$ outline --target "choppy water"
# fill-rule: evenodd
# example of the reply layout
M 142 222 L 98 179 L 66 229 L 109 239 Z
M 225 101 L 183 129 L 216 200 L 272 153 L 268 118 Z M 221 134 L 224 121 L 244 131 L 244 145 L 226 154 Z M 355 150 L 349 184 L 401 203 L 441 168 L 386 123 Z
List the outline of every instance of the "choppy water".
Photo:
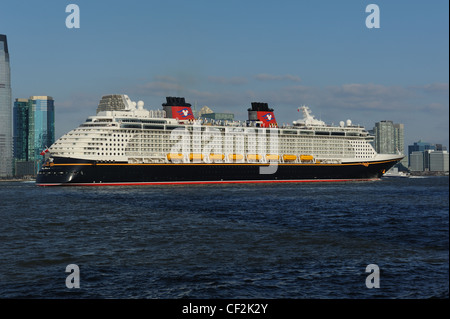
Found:
M 0 298 L 395 298 L 449 298 L 449 177 L 388 179 L 375 182 L 169 186 L 124 187 L 69 187 L 41 188 L 31 183 L 15 182 L 0 182 Z M 65 268 L 70 264 L 77 264 L 80 270 L 80 288 L 67 289 Z M 368 289 L 365 284 L 368 274 L 365 270 L 368 264 L 377 264 L 380 270 L 380 288 Z

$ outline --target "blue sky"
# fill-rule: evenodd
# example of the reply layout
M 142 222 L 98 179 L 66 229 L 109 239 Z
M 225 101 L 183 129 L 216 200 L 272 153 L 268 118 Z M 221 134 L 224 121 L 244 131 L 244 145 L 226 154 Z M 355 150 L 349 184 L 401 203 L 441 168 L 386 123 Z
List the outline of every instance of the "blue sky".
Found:
M 315 115 L 328 123 L 349 119 L 370 129 L 380 120 L 389 120 L 405 124 L 405 145 L 419 140 L 449 145 L 449 4 L 447 0 L 422 1 L 406 0 L 285 1 L 222 0 L 218 1 L 140 1 L 72 0 L 20 1 L 4 0 L 0 6 L 0 33 L 7 35 L 11 60 L 13 98 L 35 95 L 49 95 L 55 98 L 57 137 L 76 127 L 89 115 L 94 115 L 97 104 L 103 94 L 128 94 L 132 100 L 143 100 L 147 108 L 159 109 L 167 96 L 182 96 L 199 108 L 206 105 L 218 112 L 233 112 L 238 119 L 245 120 L 251 101 L 266 102 L 274 108 L 278 123 L 289 123 L 298 118 L 297 106 L 309 105 Z M 76 3 L 80 9 L 80 29 L 66 29 L 66 5 Z M 380 29 L 366 28 L 366 5 L 376 3 L 380 9 Z

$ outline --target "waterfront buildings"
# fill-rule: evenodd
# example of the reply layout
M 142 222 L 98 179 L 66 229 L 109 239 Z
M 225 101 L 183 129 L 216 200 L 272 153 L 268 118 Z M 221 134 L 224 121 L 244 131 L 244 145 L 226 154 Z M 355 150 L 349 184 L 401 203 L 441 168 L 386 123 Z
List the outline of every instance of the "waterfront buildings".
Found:
M 29 110 L 28 103 L 28 99 L 16 99 L 14 103 L 13 112 L 13 123 L 14 135 L 13 133 L 14 141 L 14 159 L 17 161 L 26 161 L 28 157 L 28 135 L 29 127 L 28 118 Z
M 233 121 L 234 119 L 234 114 L 232 113 L 217 113 L 212 110 L 207 106 L 205 106 L 201 108 L 201 109 L 197 114 L 196 118 L 197 117 L 208 119 L 218 120 L 227 121 Z
M 417 142 L 412 143 L 414 144 L 413 145 L 409 145 L 408 148 L 408 155 L 409 157 L 408 166 L 411 166 L 411 157 L 413 152 L 418 152 L 422 152 L 430 150 L 436 150 L 436 146 L 437 145 L 426 142 L 422 142 L 421 140 Z M 413 165 L 417 165 L 416 161 Z M 441 149 L 442 151 L 442 147 L 441 145 Z M 417 157 L 417 153 L 416 154 Z
M 409 160 L 410 162 L 409 169 L 412 171 L 424 171 L 424 167 L 427 165 L 424 162 L 424 157 L 425 159 L 424 152 L 417 151 L 413 151 L 409 156 Z
M 224 120 L 233 121 L 234 119 L 234 114 L 230 113 L 217 113 L 213 112 L 215 113 L 207 113 L 202 115 L 201 117 L 204 118 L 216 120 Z
M 55 130 L 54 101 L 52 97 L 48 96 L 32 96 L 28 99 L 16 98 L 14 105 L 14 167 L 16 176 L 35 175 L 39 169 L 44 158 L 40 153 L 55 142 Z
M 13 174 L 13 157 L 12 122 L 12 99 L 11 92 L 10 69 L 8 45 L 6 35 L 0 34 L 0 178 L 11 177 Z
M 435 151 L 429 153 L 429 170 L 432 171 L 441 171 L 448 172 L 449 170 L 449 155 L 447 151 Z
M 375 136 L 375 141 L 374 145 L 375 149 L 378 153 L 389 154 L 395 154 L 399 152 L 404 153 L 404 124 L 395 124 L 391 121 L 381 121 L 376 123 L 373 132 Z
M 205 106 L 202 107 L 199 112 L 195 112 L 195 116 L 196 118 L 198 117 L 202 117 L 206 114 L 209 114 L 214 113 L 209 107 L 205 105 Z
M 413 151 L 410 155 L 410 170 L 416 172 L 427 172 L 425 171 L 434 172 L 449 172 L 449 153 L 445 150 L 437 151 L 428 149 L 423 151 Z
M 374 141 L 374 147 L 376 152 L 384 154 L 395 154 L 400 153 L 405 154 L 404 139 L 404 124 L 397 124 L 392 121 L 381 121 L 376 123 L 373 129 Z M 406 156 L 401 162 L 404 166 L 407 166 L 407 158 Z
M 441 144 L 434 144 L 426 142 L 422 142 L 421 140 L 408 146 L 409 162 L 409 167 L 411 171 L 415 171 L 448 172 L 449 170 L 449 155 L 446 147 Z
M 392 121 L 381 121 L 376 123 L 371 133 L 374 135 L 374 141 L 373 145 L 376 151 L 379 153 L 395 154 L 399 152 L 407 155 L 400 163 L 411 171 L 416 172 L 449 172 L 449 155 L 445 147 L 440 144 L 433 144 L 421 141 L 415 142 L 407 147 L 407 152 L 405 152 L 404 141 L 404 124 L 397 124 Z

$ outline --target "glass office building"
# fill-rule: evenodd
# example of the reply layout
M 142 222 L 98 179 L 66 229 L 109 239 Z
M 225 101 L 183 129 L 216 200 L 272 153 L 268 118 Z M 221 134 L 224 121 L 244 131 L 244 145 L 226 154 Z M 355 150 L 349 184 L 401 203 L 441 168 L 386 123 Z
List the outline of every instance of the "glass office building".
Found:
M 42 157 L 40 154 L 45 148 L 49 147 L 53 144 L 55 139 L 54 124 L 54 101 L 52 97 L 46 96 L 32 96 L 29 100 L 29 136 L 28 140 L 29 148 L 28 152 L 30 158 L 42 160 Z
M 447 151 L 434 151 L 429 153 L 429 158 L 430 156 L 429 163 L 429 170 L 432 171 L 437 171 L 448 172 L 449 170 L 449 155 Z
M 436 145 L 427 142 L 417 141 L 419 142 L 414 142 L 414 144 L 408 146 L 408 154 L 410 158 L 413 152 L 423 152 L 431 150 L 436 150 Z M 408 163 L 410 167 L 411 166 L 412 166 L 411 158 Z
M 28 157 L 28 113 L 29 109 L 28 104 L 28 99 L 16 99 L 14 103 L 13 113 L 14 125 L 14 159 L 17 160 L 26 161 Z
M 16 99 L 14 105 L 14 144 L 15 176 L 31 175 L 35 175 L 41 166 L 44 158 L 40 153 L 54 143 L 55 139 L 54 120 L 55 120 L 54 111 L 54 101 L 52 97 L 48 96 L 32 96 L 28 99 Z
M 0 34 L 0 178 L 11 177 L 13 174 L 13 148 L 12 125 L 12 104 L 11 87 L 10 76 L 9 53 L 6 35 Z
M 446 150 L 442 151 L 437 151 L 428 149 L 423 151 L 413 151 L 410 155 L 411 160 L 410 161 L 410 171 L 420 171 L 443 172 L 449 172 L 449 155 Z

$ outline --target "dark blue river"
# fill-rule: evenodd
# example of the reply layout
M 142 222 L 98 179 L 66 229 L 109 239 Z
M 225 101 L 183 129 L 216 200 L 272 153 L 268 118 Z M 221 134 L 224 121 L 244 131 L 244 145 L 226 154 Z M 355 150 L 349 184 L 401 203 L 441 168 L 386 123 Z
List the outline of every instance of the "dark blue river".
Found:
M 0 182 L 0 298 L 132 298 L 171 299 L 233 298 L 354 299 L 398 299 L 449 298 L 449 181 L 448 177 L 383 179 L 373 182 L 199 185 L 126 187 L 38 187 L 29 182 Z M 65 270 L 70 263 L 78 266 L 80 288 L 66 287 L 66 279 L 71 273 Z M 365 270 L 370 263 L 379 267 L 379 288 L 368 288 L 365 281 L 372 273 Z

